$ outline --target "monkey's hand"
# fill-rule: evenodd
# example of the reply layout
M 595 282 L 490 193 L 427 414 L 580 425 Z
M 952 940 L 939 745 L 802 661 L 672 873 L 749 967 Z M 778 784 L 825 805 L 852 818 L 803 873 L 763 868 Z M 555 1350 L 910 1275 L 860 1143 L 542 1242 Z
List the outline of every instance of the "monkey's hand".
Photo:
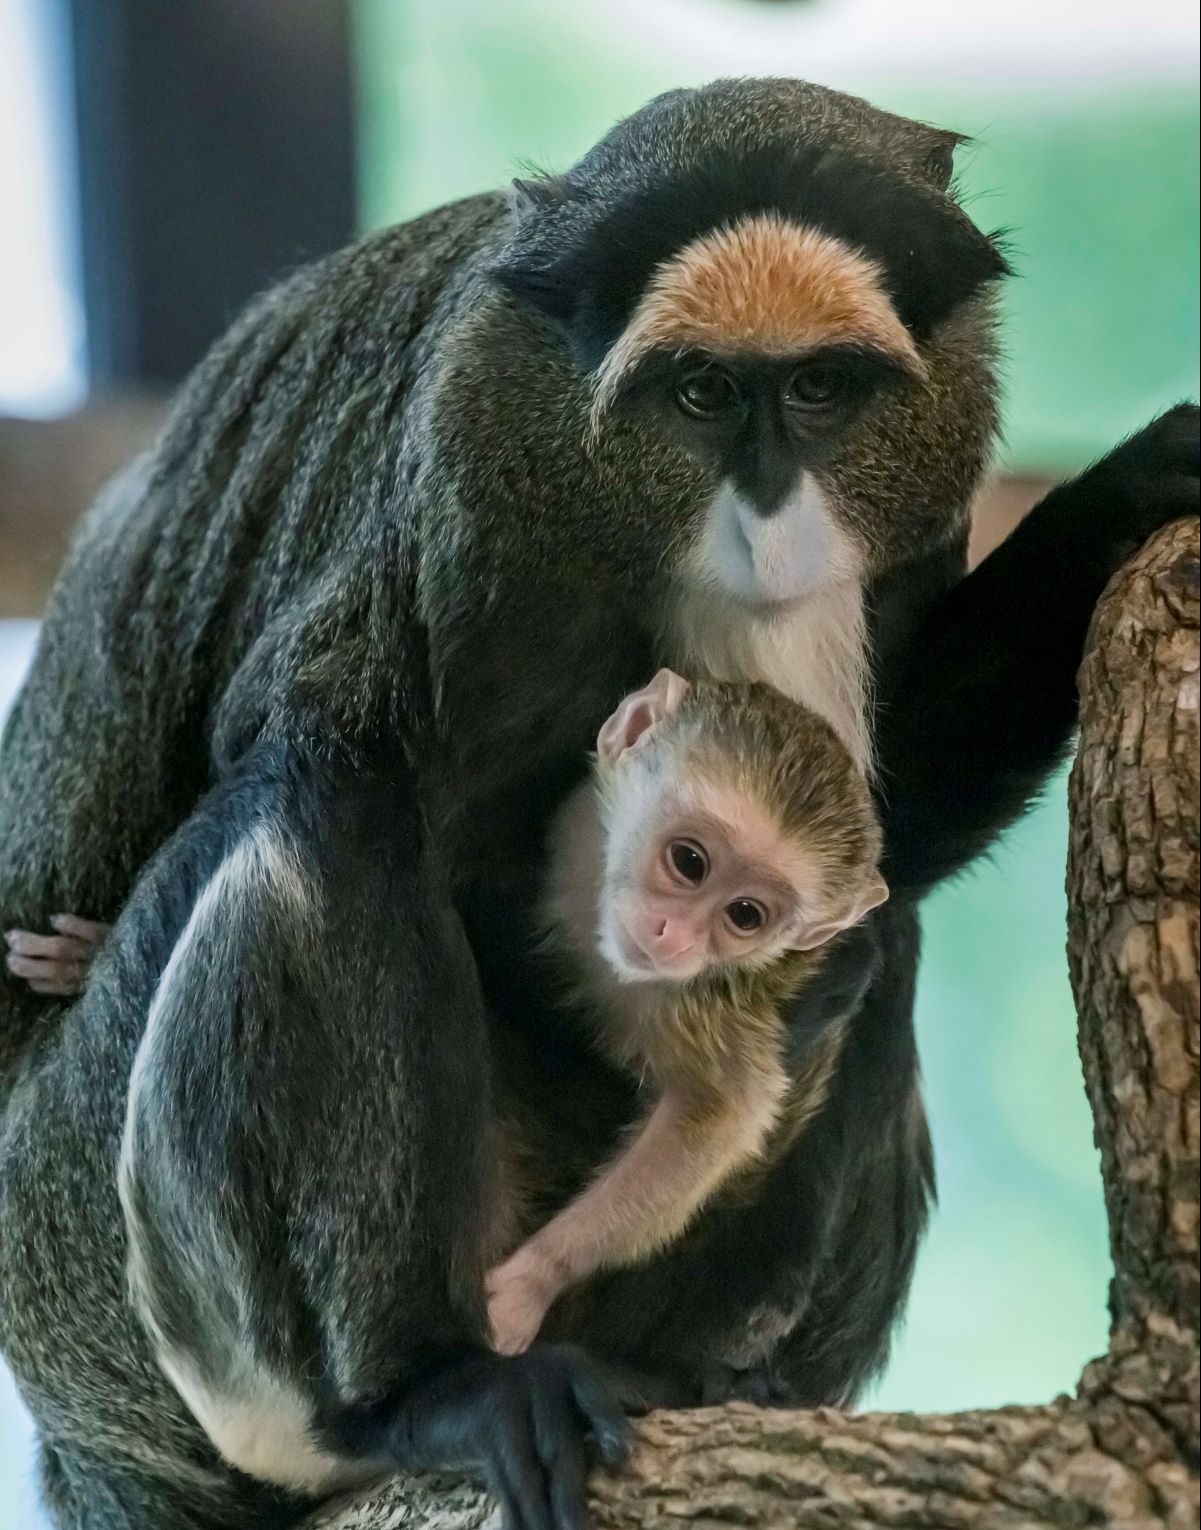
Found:
M 4 939 L 8 949 L 5 966 L 14 976 L 26 980 L 34 991 L 40 994 L 58 996 L 73 996 L 81 993 L 86 985 L 89 971 L 110 931 L 110 926 L 69 914 L 51 916 L 50 922 L 57 934 L 47 935 L 16 929 L 5 932 Z
M 1079 529 L 1079 542 L 1072 545 L 1076 558 L 1092 553 L 1106 558 L 1103 575 L 1107 577 L 1151 535 L 1173 519 L 1197 514 L 1201 506 L 1198 475 L 1201 468 L 1201 412 L 1196 404 L 1188 403 L 1171 408 L 1087 469 L 1076 479 L 1054 490 L 1033 515 L 1062 517 Z
M 541 1256 L 532 1240 L 523 1245 L 506 1261 L 488 1273 L 485 1283 L 493 1348 L 502 1355 L 514 1355 L 524 1352 L 536 1338 L 547 1311 L 559 1294 L 564 1284 L 550 1261 Z

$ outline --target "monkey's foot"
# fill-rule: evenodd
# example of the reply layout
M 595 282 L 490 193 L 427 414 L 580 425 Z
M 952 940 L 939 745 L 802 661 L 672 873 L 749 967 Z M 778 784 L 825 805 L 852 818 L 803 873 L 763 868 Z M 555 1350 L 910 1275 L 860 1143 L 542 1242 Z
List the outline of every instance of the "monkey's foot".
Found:
M 5 931 L 4 939 L 8 949 L 5 966 L 13 975 L 26 981 L 35 993 L 56 996 L 73 996 L 83 992 L 91 965 L 109 933 L 110 926 L 69 914 L 51 916 L 50 922 L 57 934 L 45 935 L 23 930 Z

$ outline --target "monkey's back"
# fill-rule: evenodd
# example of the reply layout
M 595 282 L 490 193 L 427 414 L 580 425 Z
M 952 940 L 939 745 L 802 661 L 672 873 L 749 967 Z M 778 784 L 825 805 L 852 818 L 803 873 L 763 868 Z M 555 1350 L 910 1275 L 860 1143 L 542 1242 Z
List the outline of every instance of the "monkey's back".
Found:
M 437 210 L 299 270 L 255 301 L 195 370 L 156 444 L 109 484 L 80 524 L 47 611 L 36 655 L 0 746 L 0 927 L 43 923 L 49 910 L 77 906 L 114 919 L 144 867 L 185 818 L 251 730 L 261 727 L 303 663 L 306 623 L 329 601 L 348 660 L 345 681 L 322 688 L 341 700 L 347 730 L 396 683 L 395 654 L 379 636 L 379 592 L 395 580 L 388 611 L 404 611 L 412 483 L 419 469 L 408 423 L 421 395 L 414 383 L 455 310 L 458 282 L 504 211 L 502 198 L 488 195 Z M 115 1179 L 130 1075 L 150 996 L 117 991 L 103 975 L 74 1006 L 38 998 L 0 974 L 0 1338 L 40 1428 L 47 1494 L 62 1506 L 103 1491 L 88 1462 L 130 1466 L 129 1501 L 111 1505 L 114 1516 L 138 1506 L 153 1521 L 244 1524 L 248 1505 L 160 1370 L 125 1295 L 126 1239 Z M 262 1522 L 296 1513 L 267 1489 L 256 1509 Z M 369 456 L 344 450 L 354 433 L 371 432 L 379 446 Z M 170 898 L 150 870 L 146 902 Z
M 487 194 L 438 209 L 297 271 L 254 302 L 189 379 L 156 445 L 109 484 L 82 522 L 52 595 L 33 664 L 0 745 L 0 927 L 43 923 L 49 909 L 73 907 L 115 917 L 139 869 L 190 810 L 226 758 L 257 731 L 311 652 L 302 651 L 306 615 L 326 639 L 332 622 L 349 661 L 337 683 L 324 689 L 342 704 L 338 721 L 351 733 L 372 718 L 399 677 L 387 670 L 379 622 L 413 620 L 400 584 L 411 576 L 412 485 L 421 467 L 409 422 L 422 406 L 422 370 L 455 313 L 474 250 L 486 243 L 504 212 L 503 198 Z M 0 1068 L 48 1007 L 0 981 Z M 377 442 L 370 455 L 344 450 L 357 434 Z M 421 674 L 408 677 L 410 697 L 424 689 Z

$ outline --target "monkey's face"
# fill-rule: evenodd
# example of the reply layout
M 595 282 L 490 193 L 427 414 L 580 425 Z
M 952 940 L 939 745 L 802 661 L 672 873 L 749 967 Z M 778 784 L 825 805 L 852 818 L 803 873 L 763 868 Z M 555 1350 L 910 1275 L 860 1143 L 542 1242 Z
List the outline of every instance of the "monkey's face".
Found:
M 1008 269 L 995 243 L 976 229 L 946 191 L 952 136 L 896 119 L 797 81 L 741 81 L 668 96 L 622 124 L 565 177 L 522 186 L 513 237 L 493 272 L 503 287 L 552 322 L 590 400 L 590 460 L 615 483 L 641 463 L 640 503 L 628 523 L 631 544 L 656 530 L 671 573 L 751 605 L 785 605 L 833 582 L 873 576 L 943 542 L 961 523 L 994 428 L 990 355 L 992 285 Z
M 707 778 L 681 761 L 678 750 L 651 743 L 625 754 L 607 791 L 607 833 L 598 940 L 601 953 L 620 981 L 682 983 L 716 967 L 767 965 L 788 950 L 813 949 L 856 922 L 888 894 L 874 872 L 853 887 L 835 886 L 816 848 L 802 835 L 789 831 L 753 793 Z
M 695 583 L 716 587 L 740 603 L 756 607 L 785 606 L 833 582 L 861 576 L 868 561 L 852 526 L 840 515 L 836 471 L 840 448 L 852 426 L 882 393 L 903 383 L 906 371 L 889 352 L 867 348 L 831 345 L 792 355 L 722 354 L 696 349 L 652 356 L 625 394 L 629 404 L 653 416 L 703 467 L 714 487 L 688 543 L 680 572 Z
M 811 949 L 832 938 L 888 896 L 874 865 L 878 847 L 865 785 L 834 735 L 821 721 L 769 688 L 690 683 L 664 668 L 646 686 L 626 697 L 598 732 L 596 762 L 604 845 L 598 936 L 600 952 L 623 982 L 684 982 L 714 967 L 764 965 L 788 950 Z
M 607 845 L 605 886 L 598 934 L 601 952 L 617 976 L 624 982 L 684 982 L 716 966 L 763 964 L 790 948 L 803 922 L 803 910 L 815 908 L 819 893 L 811 867 L 756 804 L 717 793 L 678 791 L 644 778 L 628 781 L 618 796 Z

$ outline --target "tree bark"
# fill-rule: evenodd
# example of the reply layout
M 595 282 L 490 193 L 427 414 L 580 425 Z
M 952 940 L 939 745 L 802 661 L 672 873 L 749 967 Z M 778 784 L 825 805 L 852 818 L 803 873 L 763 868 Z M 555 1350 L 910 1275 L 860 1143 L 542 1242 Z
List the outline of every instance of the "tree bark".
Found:
M 1069 962 L 1078 1011 L 1080 1049 L 1101 1158 L 1115 1269 L 1110 1350 L 1087 1367 L 1074 1394 L 1045 1405 L 930 1416 L 757 1409 L 746 1405 L 653 1415 L 638 1423 L 632 1461 L 620 1476 L 595 1475 L 591 1494 L 597 1530 L 674 1530 L 735 1524 L 771 1530 L 879 1526 L 987 1530 L 1033 1526 L 1192 1527 L 1198 1526 L 1199 1372 L 1199 1101 L 1198 1097 L 1199 681 L 1198 635 L 1201 576 L 1196 522 L 1180 522 L 1161 533 L 1114 579 L 1098 607 L 1080 674 L 1081 735 L 1070 787 Z M 312 1530 L 474 1530 L 492 1516 L 490 1500 L 460 1478 L 402 1478 L 323 1513 Z

